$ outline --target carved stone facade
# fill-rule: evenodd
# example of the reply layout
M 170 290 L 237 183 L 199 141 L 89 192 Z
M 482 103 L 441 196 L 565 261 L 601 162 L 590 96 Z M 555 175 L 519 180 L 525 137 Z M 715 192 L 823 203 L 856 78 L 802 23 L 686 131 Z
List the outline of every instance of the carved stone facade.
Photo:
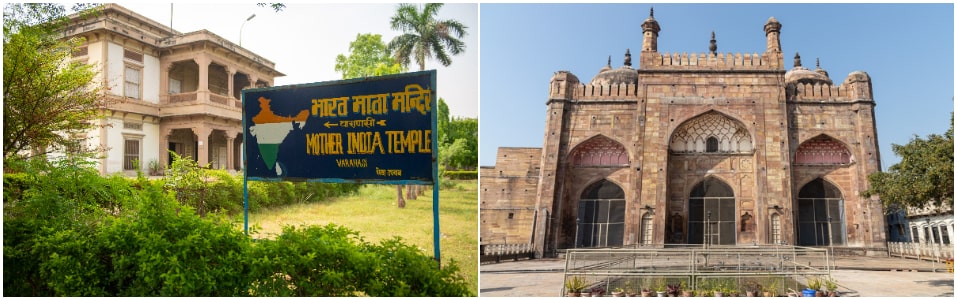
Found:
M 543 148 L 500 148 L 496 166 L 481 168 L 481 244 L 520 243 L 534 244 L 537 256 L 549 255 L 557 250 L 580 247 L 648 246 L 657 248 L 665 244 L 788 245 L 831 246 L 854 254 L 879 255 L 886 249 L 883 213 L 878 200 L 858 196 L 867 186 L 867 175 L 880 169 L 871 81 L 866 72 L 854 71 L 839 85 L 834 85 L 824 69 L 809 70 L 801 66 L 799 54 L 792 69 L 786 69 L 780 39 L 781 24 L 772 17 L 764 25 L 767 44 L 766 53 L 659 53 L 656 46 L 660 26 L 652 14 L 641 26 L 644 32 L 638 68 L 631 68 L 631 50 L 626 50 L 623 67 L 606 66 L 587 84 L 568 71 L 556 71 L 550 84 Z
M 100 126 L 86 135 L 87 146 L 104 149 L 105 154 L 99 162 L 100 172 L 135 174 L 138 161 L 140 170 L 147 171 L 151 164 L 163 169 L 170 161 L 169 151 L 194 159 L 201 165 L 209 164 L 216 169 L 241 170 L 242 118 L 241 90 L 245 88 L 271 86 L 275 77 L 285 76 L 276 70 L 274 63 L 219 36 L 206 30 L 182 33 L 116 4 L 104 4 L 98 13 L 90 15 L 72 15 L 70 24 L 64 33 L 68 37 L 83 37 L 85 41 L 72 59 L 97 65 L 102 76 L 98 79 L 107 87 L 106 96 L 116 103 L 109 107 L 104 118 L 98 120 Z

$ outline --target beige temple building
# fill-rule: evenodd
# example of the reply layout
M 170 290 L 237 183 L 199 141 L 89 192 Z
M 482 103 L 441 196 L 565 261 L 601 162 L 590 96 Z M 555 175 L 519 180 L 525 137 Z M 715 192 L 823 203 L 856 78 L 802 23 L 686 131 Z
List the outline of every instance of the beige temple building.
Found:
M 150 166 L 166 167 L 170 159 L 169 150 L 217 169 L 240 170 L 242 142 L 241 90 L 250 87 L 272 86 L 274 77 L 285 76 L 275 69 L 274 63 L 215 34 L 205 30 L 183 33 L 115 4 L 104 4 L 100 12 L 91 16 L 72 15 L 65 36 L 85 37 L 85 43 L 73 54 L 73 59 L 97 65 L 100 72 L 98 80 L 107 85 L 107 96 L 116 103 L 109 107 L 104 118 L 95 121 L 99 128 L 83 136 L 87 147 L 100 147 L 106 151 L 98 163 L 101 173 L 107 174 L 120 173 L 135 174 L 137 160 L 142 171 L 149 171 Z
M 551 79 L 547 99 L 542 99 L 547 108 L 542 148 L 499 148 L 495 166 L 480 169 L 481 245 L 528 244 L 538 257 L 549 256 L 565 248 L 659 246 L 672 244 L 832 246 L 838 252 L 866 255 L 886 255 L 884 215 L 879 200 L 859 196 L 868 184 L 867 175 L 880 170 L 871 80 L 866 72 L 856 71 L 834 83 L 824 69 L 805 67 L 796 52 L 789 70 L 780 40 L 782 24 L 772 17 L 763 26 L 766 42 L 765 53 L 717 53 L 713 34 L 709 53 L 660 53 L 657 43 L 660 27 L 653 13 L 641 25 L 643 39 L 633 67 L 631 51 L 626 49 L 623 66 L 613 68 L 610 61 L 591 81 L 583 81 L 568 71 L 557 71 Z

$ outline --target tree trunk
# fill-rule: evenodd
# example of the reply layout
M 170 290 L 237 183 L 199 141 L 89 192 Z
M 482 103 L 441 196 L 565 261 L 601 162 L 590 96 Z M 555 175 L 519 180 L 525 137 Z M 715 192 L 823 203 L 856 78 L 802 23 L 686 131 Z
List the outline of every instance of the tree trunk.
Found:
M 403 197 L 403 186 L 401 185 L 396 185 L 397 191 L 397 207 L 400 208 L 404 208 L 405 206 L 405 201 Z

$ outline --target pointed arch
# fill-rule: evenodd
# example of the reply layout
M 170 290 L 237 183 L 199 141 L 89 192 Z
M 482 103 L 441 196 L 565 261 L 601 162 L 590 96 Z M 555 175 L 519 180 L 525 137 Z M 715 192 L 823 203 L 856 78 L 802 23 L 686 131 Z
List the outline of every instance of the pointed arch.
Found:
M 803 185 L 797 194 L 798 222 L 798 245 L 811 246 L 844 245 L 846 241 L 845 214 L 844 199 L 840 190 L 837 186 L 819 177 Z
M 770 215 L 769 220 L 770 220 L 769 224 L 770 228 L 769 232 L 770 236 L 769 238 L 769 242 L 774 245 L 778 245 L 782 244 L 783 240 L 781 218 L 779 214 L 775 212 Z
M 721 179 L 715 176 L 707 176 L 693 186 L 691 190 L 691 197 L 734 197 L 734 192 L 731 186 Z
M 795 153 L 794 160 L 794 164 L 813 165 L 842 165 L 851 163 L 852 159 L 851 153 L 844 143 L 825 134 L 821 134 L 805 141 L 800 144 Z
M 575 244 L 584 247 L 596 247 L 619 246 L 623 245 L 625 210 L 626 203 L 624 191 L 618 184 L 606 179 L 602 179 L 591 184 L 583 190 L 580 196 L 578 206 L 578 240 Z
M 713 244 L 732 245 L 736 244 L 736 202 L 732 187 L 716 176 L 708 176 L 694 185 L 690 192 L 688 206 L 688 244 Z
M 654 226 L 653 213 L 647 212 L 642 215 L 641 222 L 641 228 L 640 230 L 641 234 L 641 245 L 651 245 L 653 242 Z
M 669 150 L 674 153 L 753 153 L 753 139 L 751 133 L 743 123 L 722 113 L 713 110 L 709 110 L 682 123 L 672 132 L 669 144 Z
M 573 166 L 625 166 L 629 165 L 629 153 L 622 144 L 608 137 L 599 134 L 588 139 L 575 146 L 570 153 L 569 158 Z

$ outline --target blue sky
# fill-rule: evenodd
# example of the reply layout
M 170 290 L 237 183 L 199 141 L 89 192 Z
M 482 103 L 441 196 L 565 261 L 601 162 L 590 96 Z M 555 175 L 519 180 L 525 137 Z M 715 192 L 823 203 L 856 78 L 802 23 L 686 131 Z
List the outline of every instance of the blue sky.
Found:
M 719 52 L 763 53 L 765 48 L 764 24 L 773 15 L 782 25 L 781 42 L 787 70 L 792 67 L 795 52 L 799 52 L 804 66 L 813 70 L 816 57 L 836 84 L 841 82 L 853 71 L 864 70 L 872 79 L 882 166 L 884 170 L 900 160 L 892 151 L 891 144 L 905 144 L 915 135 L 942 134 L 948 129 L 951 113 L 954 109 L 954 4 L 654 4 L 655 18 L 662 28 L 658 40 L 658 52 L 707 52 L 711 31 L 715 32 Z M 605 65 L 610 54 L 613 68 L 621 67 L 626 47 L 632 50 L 636 68 L 642 40 L 640 24 L 648 17 L 650 4 L 480 4 L 481 41 L 480 68 L 480 166 L 494 166 L 497 147 L 542 147 L 548 82 L 555 71 L 568 70 L 587 83 Z

